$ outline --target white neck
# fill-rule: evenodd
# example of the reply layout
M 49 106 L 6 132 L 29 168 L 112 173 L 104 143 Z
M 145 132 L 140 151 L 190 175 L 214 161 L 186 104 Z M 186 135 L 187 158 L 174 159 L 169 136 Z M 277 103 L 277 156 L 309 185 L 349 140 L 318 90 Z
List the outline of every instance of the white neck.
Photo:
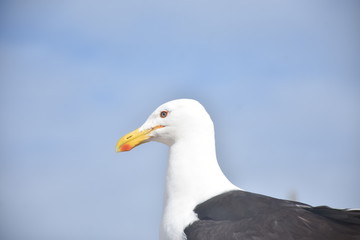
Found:
M 197 205 L 212 197 L 227 191 L 237 189 L 223 174 L 218 164 L 216 157 L 214 131 L 209 132 L 198 134 L 190 134 L 173 144 L 170 148 L 169 158 L 166 181 L 165 200 L 162 226 L 161 228 L 160 239 L 165 240 L 179 240 L 186 239 L 182 230 L 198 218 L 193 211 Z

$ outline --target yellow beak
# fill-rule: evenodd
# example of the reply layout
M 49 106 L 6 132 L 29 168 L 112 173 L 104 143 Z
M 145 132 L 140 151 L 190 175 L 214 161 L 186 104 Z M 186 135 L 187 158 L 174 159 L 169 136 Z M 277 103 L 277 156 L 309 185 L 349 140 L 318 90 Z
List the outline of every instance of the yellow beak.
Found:
M 120 139 L 116 145 L 116 152 L 120 152 L 129 151 L 135 147 L 143 143 L 148 142 L 151 137 L 150 134 L 153 131 L 157 129 L 165 127 L 166 126 L 160 125 L 154 127 L 140 131 L 137 129 L 125 135 Z

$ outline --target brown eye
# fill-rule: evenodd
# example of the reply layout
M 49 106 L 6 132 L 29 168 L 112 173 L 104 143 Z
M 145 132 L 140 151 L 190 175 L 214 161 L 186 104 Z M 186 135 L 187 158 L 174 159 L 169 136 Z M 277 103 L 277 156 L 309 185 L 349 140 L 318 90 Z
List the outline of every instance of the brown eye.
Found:
M 163 118 L 167 117 L 168 113 L 168 111 L 163 111 L 160 113 L 160 117 Z

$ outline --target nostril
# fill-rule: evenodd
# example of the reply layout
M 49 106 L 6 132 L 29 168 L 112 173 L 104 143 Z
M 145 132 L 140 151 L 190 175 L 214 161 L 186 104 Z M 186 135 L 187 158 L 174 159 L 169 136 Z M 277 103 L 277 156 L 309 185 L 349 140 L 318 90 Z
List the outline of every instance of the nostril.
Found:
M 127 137 L 125 138 L 128 139 L 132 137 L 134 135 L 131 135 Z

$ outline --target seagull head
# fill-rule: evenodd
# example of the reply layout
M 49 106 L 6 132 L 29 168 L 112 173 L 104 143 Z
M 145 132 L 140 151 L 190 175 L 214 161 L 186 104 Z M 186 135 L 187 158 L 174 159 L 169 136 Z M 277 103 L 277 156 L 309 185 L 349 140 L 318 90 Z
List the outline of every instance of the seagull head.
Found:
M 206 133 L 213 133 L 213 122 L 203 106 L 198 101 L 190 99 L 178 99 L 165 103 L 160 106 L 152 113 L 141 127 L 127 134 L 120 139 L 116 145 L 116 151 L 119 152 L 128 151 L 141 144 L 151 141 L 155 141 L 163 143 L 170 146 L 177 142 L 177 141 L 184 140 L 191 138 L 200 138 Z

